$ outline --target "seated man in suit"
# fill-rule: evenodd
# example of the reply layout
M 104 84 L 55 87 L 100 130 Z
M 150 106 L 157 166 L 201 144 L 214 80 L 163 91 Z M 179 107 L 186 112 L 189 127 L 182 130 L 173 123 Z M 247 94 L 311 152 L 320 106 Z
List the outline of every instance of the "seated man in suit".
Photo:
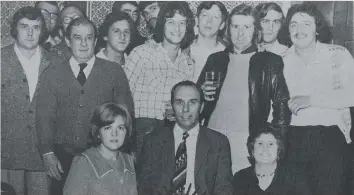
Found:
M 171 95 L 171 101 L 176 120 L 174 127 L 158 127 L 145 137 L 141 153 L 137 163 L 137 170 L 138 190 L 139 194 L 170 194 L 192 192 L 196 192 L 200 194 L 214 195 L 221 194 L 232 194 L 232 187 L 231 158 L 229 141 L 226 136 L 213 130 L 200 126 L 199 122 L 199 115 L 203 106 L 203 93 L 199 86 L 190 81 L 183 81 L 178 83 L 172 88 Z

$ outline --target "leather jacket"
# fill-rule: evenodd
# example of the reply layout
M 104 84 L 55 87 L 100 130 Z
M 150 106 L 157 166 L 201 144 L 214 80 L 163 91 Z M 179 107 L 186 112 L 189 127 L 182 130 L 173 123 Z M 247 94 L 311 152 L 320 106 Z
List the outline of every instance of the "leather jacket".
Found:
M 249 79 L 249 127 L 250 134 L 254 132 L 266 123 L 268 118 L 271 106 L 273 107 L 273 117 L 272 124 L 278 126 L 285 127 L 289 125 L 291 120 L 291 112 L 288 107 L 289 93 L 283 74 L 283 61 L 281 57 L 270 52 L 265 51 L 263 52 L 257 52 L 250 58 Z M 221 72 L 220 87 L 217 88 L 214 101 L 206 101 L 202 112 L 200 116 L 200 121 L 204 120 L 203 126 L 207 126 L 209 122 L 210 117 L 216 106 L 219 98 L 223 83 L 227 74 L 228 66 L 230 60 L 229 53 L 233 52 L 231 47 L 227 47 L 224 51 L 218 52 L 210 55 L 203 69 L 197 82 L 197 84 L 202 85 L 205 80 L 205 72 L 213 70 L 217 72 Z M 257 47 L 254 44 L 240 54 L 242 54 L 257 51 Z

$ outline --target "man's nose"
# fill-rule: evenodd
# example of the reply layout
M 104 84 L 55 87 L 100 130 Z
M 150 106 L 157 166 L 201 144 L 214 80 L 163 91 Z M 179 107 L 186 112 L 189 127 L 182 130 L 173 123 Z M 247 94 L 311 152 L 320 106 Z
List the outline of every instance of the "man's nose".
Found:
M 113 136 L 117 136 L 118 134 L 118 128 L 116 128 L 112 130 L 111 135 Z
M 189 105 L 187 104 L 186 103 L 183 107 L 183 112 L 189 112 Z
M 86 47 L 87 45 L 87 40 L 88 39 L 85 38 L 81 39 L 81 45 L 82 47 Z
M 29 27 L 31 28 L 28 28 L 28 36 L 32 36 L 33 34 L 33 28 Z

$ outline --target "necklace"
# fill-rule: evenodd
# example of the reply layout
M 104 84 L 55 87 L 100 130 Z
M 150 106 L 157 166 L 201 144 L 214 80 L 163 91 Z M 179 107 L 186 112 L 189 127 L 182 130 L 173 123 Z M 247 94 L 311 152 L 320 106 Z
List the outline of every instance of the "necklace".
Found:
M 263 178 L 264 177 L 269 177 L 274 175 L 275 171 L 268 173 L 256 173 L 256 170 L 255 172 L 257 177 Z

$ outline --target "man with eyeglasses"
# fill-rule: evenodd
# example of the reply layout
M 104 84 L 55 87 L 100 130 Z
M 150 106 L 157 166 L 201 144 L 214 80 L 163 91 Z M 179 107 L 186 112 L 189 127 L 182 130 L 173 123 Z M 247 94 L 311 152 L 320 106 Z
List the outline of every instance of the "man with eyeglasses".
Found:
M 44 42 L 42 46 L 46 49 L 50 51 L 52 50 L 52 47 L 60 43 L 61 42 L 60 35 L 60 28 L 58 24 L 58 18 L 59 8 L 55 1 L 37 1 L 35 5 L 36 8 L 40 9 L 43 16 L 45 20 L 47 30 L 49 34 L 47 41 Z
M 70 22 L 74 19 L 78 18 L 82 18 L 82 17 L 86 18 L 86 15 L 77 7 L 73 5 L 69 5 L 65 7 L 64 7 L 60 13 L 59 16 L 60 20 L 62 23 L 62 28 L 64 35 L 66 32 L 66 30 Z M 69 47 L 66 45 L 65 41 L 62 41 L 62 42 L 52 48 L 52 52 L 57 56 L 59 57 L 59 60 L 64 60 L 68 59 L 72 56 L 72 52 L 71 52 Z
M 283 56 L 286 51 L 287 51 L 288 47 L 279 43 L 277 39 L 280 30 L 284 19 L 284 15 L 281 8 L 278 4 L 269 2 L 267 3 L 263 3 L 258 5 L 256 8 L 259 13 L 260 19 L 261 19 L 262 35 L 262 40 L 260 44 L 259 45 L 259 51 L 266 50 L 273 53 L 274 53 L 278 55 Z

